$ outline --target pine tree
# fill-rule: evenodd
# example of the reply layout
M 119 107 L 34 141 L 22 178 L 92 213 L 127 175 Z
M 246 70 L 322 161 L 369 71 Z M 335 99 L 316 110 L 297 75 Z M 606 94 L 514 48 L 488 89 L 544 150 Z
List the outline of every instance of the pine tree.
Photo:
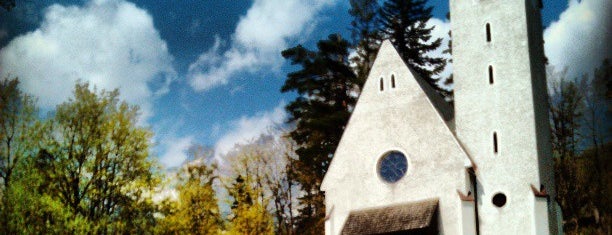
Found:
M 448 102 L 452 104 L 454 103 L 454 89 L 453 91 L 454 77 L 452 73 L 444 80 L 444 85 L 451 88 L 446 90 L 443 94 L 445 97 L 447 102 Z M 448 34 L 449 38 L 447 45 L 448 47 L 447 49 L 443 51 L 443 53 L 448 54 L 451 58 L 446 61 L 452 63 L 453 61 L 452 59 L 452 32 L 449 30 Z M 447 20 L 450 20 L 450 12 L 448 12 L 446 16 Z
M 5 10 L 10 11 L 16 6 L 15 1 L 16 0 L 0 0 L 0 7 L 4 8 Z
M 366 79 L 373 64 L 376 54 L 381 43 L 381 35 L 379 31 L 379 23 L 378 14 L 380 10 L 380 7 L 377 0 L 350 0 L 351 8 L 348 13 L 354 18 L 351 24 L 353 47 L 357 55 L 351 58 L 351 60 L 355 65 L 355 71 L 356 71 L 360 87 L 364 84 Z
M 425 54 L 431 52 L 439 48 L 442 42 L 440 38 L 431 41 L 431 33 L 434 27 L 428 27 L 426 23 L 432 17 L 431 12 L 433 8 L 426 6 L 426 0 L 388 0 L 384 4 L 380 11 L 380 23 L 383 39 L 389 39 L 397 49 L 402 59 L 435 89 L 443 96 L 447 96 L 449 92 L 437 84 L 440 79 L 435 76 L 443 71 L 446 65 L 446 60 L 443 58 L 432 57 Z
M 292 163 L 298 170 L 297 178 L 305 195 L 299 198 L 302 207 L 297 218 L 297 230 L 304 234 L 319 234 L 323 233 L 325 211 L 323 199 L 324 195 L 320 190 L 320 186 L 329 164 L 341 137 L 357 98 L 353 92 L 358 88 L 357 77 L 349 66 L 348 57 L 349 42 L 343 39 L 338 35 L 333 34 L 329 36 L 327 40 L 318 41 L 318 51 L 311 51 L 299 45 L 282 52 L 283 57 L 290 60 L 295 65 L 300 65 L 301 69 L 290 73 L 282 89 L 283 92 L 296 92 L 300 95 L 286 107 L 290 115 L 289 122 L 295 122 L 296 128 L 290 134 L 291 138 L 298 144 L 296 151 L 298 159 Z

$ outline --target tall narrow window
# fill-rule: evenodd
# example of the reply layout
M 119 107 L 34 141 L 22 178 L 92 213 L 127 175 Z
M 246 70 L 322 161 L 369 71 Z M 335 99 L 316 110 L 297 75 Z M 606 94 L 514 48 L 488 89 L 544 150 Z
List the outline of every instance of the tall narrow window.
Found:
M 394 75 L 391 75 L 391 87 L 393 88 L 397 87 L 395 85 L 395 79 Z
M 486 25 L 486 36 L 487 42 L 491 42 L 491 32 L 490 25 L 488 22 Z
M 493 137 L 494 153 L 497 154 L 498 152 L 498 143 L 497 136 L 496 132 L 493 133 Z
M 492 66 L 489 66 L 488 69 L 489 83 L 492 84 L 494 83 L 493 68 Z
M 380 91 L 383 91 L 384 89 L 383 78 L 380 78 Z

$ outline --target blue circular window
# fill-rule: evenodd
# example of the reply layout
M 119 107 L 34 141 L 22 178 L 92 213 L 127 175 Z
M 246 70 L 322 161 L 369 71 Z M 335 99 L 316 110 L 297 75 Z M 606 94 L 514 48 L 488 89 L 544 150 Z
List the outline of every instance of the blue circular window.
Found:
M 378 172 L 382 179 L 387 182 L 392 183 L 396 182 L 402 178 L 406 174 L 408 166 L 407 159 L 403 153 L 396 151 L 391 151 L 382 157 L 378 165 Z

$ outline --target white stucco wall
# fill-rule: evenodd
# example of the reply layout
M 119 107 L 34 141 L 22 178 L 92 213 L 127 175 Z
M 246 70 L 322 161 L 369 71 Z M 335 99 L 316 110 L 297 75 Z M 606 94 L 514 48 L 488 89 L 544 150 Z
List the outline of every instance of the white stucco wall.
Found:
M 325 200 L 329 218 L 326 222 L 326 234 L 339 234 L 349 214 L 353 210 L 391 205 L 439 197 L 439 220 L 441 234 L 462 234 L 462 205 L 456 190 L 469 191 L 469 185 L 466 178 L 465 167 L 468 158 L 456 141 L 454 136 L 420 87 L 391 44 L 387 41 L 382 45 L 372 70 L 338 147 L 322 186 L 326 196 Z M 386 183 L 379 176 L 377 170 L 378 160 L 390 150 L 396 150 L 405 154 L 408 159 L 408 173 L 396 183 Z M 391 88 L 391 73 L 396 77 L 396 88 Z M 379 83 L 381 76 L 384 80 L 384 91 L 380 91 Z
M 451 0 L 450 4 L 453 41 L 453 61 L 455 85 L 455 119 L 457 136 L 478 167 L 477 173 L 479 204 L 479 221 L 481 234 L 537 234 L 534 218 L 552 216 L 548 214 L 535 214 L 534 202 L 535 198 L 530 188 L 532 184 L 538 187 L 543 183 L 554 199 L 554 185 L 552 175 L 552 168 L 546 97 L 540 17 L 536 2 L 531 0 L 513 0 L 495 1 L 473 0 Z M 492 204 L 492 197 L 497 193 L 504 193 L 507 197 L 507 204 L 500 208 Z M 489 84 L 488 67 L 493 65 L 494 84 Z M 488 22 L 491 27 L 491 42 L 487 42 L 485 26 Z M 494 154 L 493 139 L 493 132 L 497 133 L 498 152 Z M 556 225 L 551 221 L 551 232 L 555 233 Z
M 552 158 L 548 125 L 548 111 L 540 14 L 537 0 L 516 0 L 496 1 L 474 0 L 451 0 L 451 29 L 453 33 L 453 49 L 455 88 L 455 115 L 456 135 L 476 166 L 478 218 L 469 218 L 471 208 L 457 197 L 456 189 L 466 192 L 471 189 L 463 167 L 468 166 L 467 156 L 408 69 L 388 42 L 383 43 L 373 68 L 322 185 L 322 189 L 326 192 L 326 205 L 329 215 L 326 225 L 326 234 L 339 234 L 350 211 L 439 197 L 439 221 L 441 234 L 463 234 L 473 230 L 464 224 L 478 223 L 480 234 L 555 234 L 559 232 L 559 208 L 544 199 L 535 197 L 530 187 L 544 185 L 552 200 L 555 196 Z M 376 167 L 381 156 L 392 150 L 402 151 L 408 158 L 408 173 L 397 183 L 391 184 L 383 182 L 378 175 Z M 492 204 L 492 197 L 501 192 L 508 198 L 506 204 L 500 208 Z M 494 84 L 489 83 L 488 67 L 493 66 Z M 486 23 L 491 28 L 491 42 L 486 42 Z M 396 89 L 391 88 L 390 75 L 396 76 Z M 493 133 L 497 134 L 497 153 L 493 146 Z M 384 91 L 380 91 L 380 78 L 384 78 Z

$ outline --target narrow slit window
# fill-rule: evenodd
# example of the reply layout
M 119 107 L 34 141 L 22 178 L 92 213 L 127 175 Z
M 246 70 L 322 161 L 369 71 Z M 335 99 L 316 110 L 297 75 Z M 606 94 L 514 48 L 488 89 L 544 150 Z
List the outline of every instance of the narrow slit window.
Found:
M 394 88 L 396 87 L 395 83 L 395 79 L 394 75 L 391 75 L 391 87 Z
M 486 25 L 486 36 L 487 42 L 491 42 L 491 32 L 490 25 L 488 22 Z
M 494 82 L 493 67 L 491 66 L 488 67 L 488 71 L 489 83 L 491 84 L 495 83 Z
M 380 91 L 383 91 L 384 89 L 384 87 L 383 78 L 380 78 Z
M 496 132 L 493 133 L 493 137 L 494 153 L 497 154 L 498 152 L 498 143 L 497 136 Z

